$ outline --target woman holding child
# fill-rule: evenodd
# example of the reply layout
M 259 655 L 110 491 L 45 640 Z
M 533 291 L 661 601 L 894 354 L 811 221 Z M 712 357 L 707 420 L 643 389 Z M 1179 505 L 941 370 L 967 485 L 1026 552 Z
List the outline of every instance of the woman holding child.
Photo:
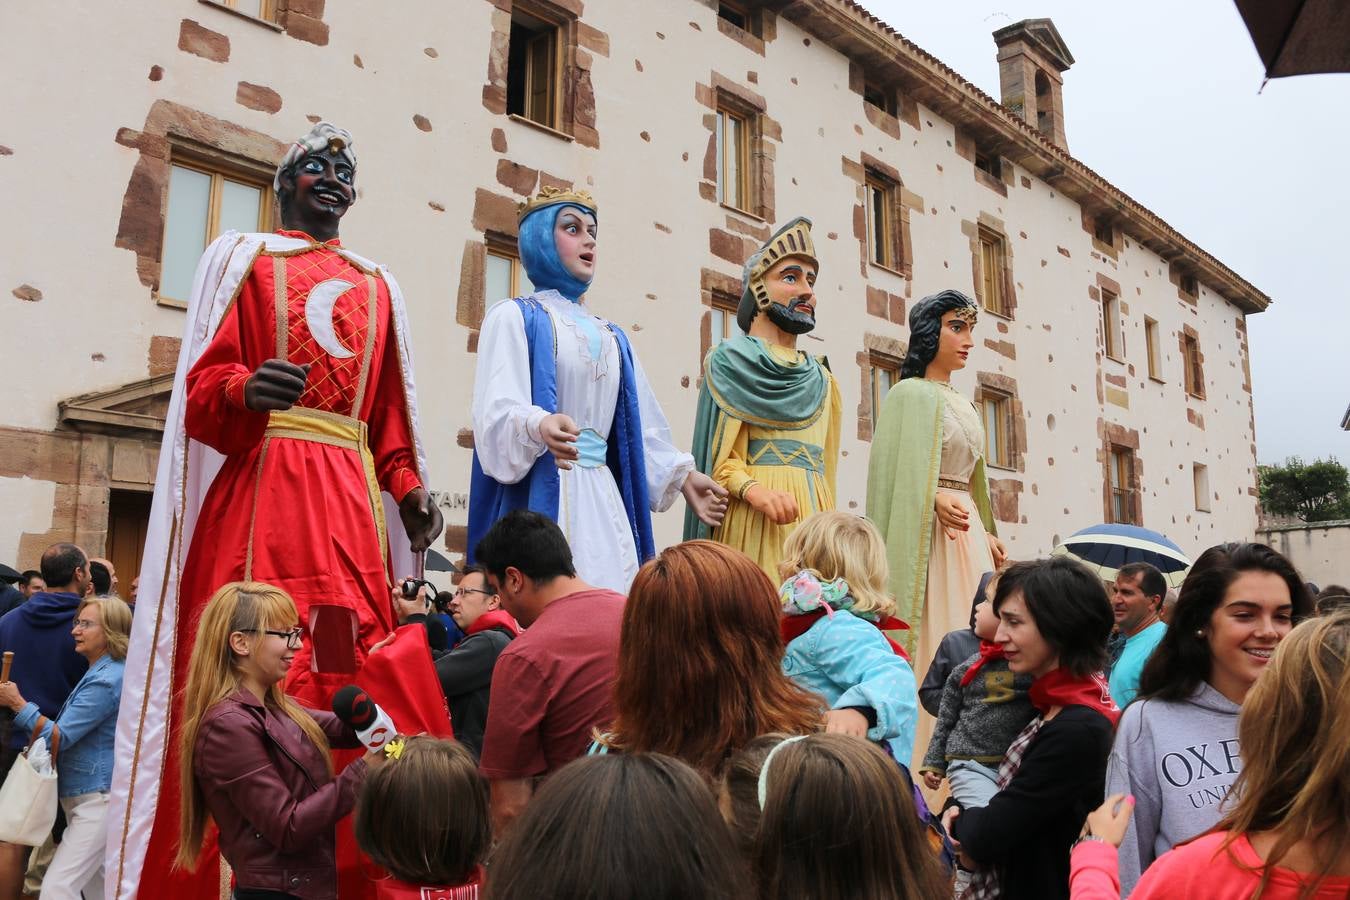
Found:
M 1029 694 L 1038 714 L 1016 737 L 999 766 L 998 790 L 984 807 L 953 806 L 943 817 L 950 835 L 959 842 L 963 858 L 977 870 L 966 900 L 1068 899 L 1069 851 L 1085 815 L 1100 803 L 1113 727 L 1119 714 L 1100 671 L 1114 617 L 1100 579 L 1076 561 L 1062 557 L 1013 564 L 1000 575 L 992 604 L 999 621 L 995 637 L 1011 672 L 1034 677 Z

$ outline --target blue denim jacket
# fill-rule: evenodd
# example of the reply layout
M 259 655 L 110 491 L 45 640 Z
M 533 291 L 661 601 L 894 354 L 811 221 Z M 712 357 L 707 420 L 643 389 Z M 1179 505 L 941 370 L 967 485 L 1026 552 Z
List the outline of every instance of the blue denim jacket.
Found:
M 56 721 L 60 731 L 57 757 L 58 793 L 61 797 L 110 791 L 115 734 L 125 663 L 104 654 L 82 677 L 61 708 Z M 40 714 L 37 704 L 29 702 L 16 716 L 14 728 L 30 733 Z M 42 735 L 50 741 L 51 721 L 44 726 Z
M 876 713 L 876 724 L 868 730 L 867 737 L 873 741 L 886 740 L 897 760 L 908 767 L 912 758 L 917 718 L 917 693 L 915 676 L 909 664 L 895 653 L 877 627 L 845 610 L 835 610 L 832 616 L 822 617 L 807 631 L 788 644 L 782 666 L 784 673 L 800 686 L 821 695 L 832 708 L 871 707 Z

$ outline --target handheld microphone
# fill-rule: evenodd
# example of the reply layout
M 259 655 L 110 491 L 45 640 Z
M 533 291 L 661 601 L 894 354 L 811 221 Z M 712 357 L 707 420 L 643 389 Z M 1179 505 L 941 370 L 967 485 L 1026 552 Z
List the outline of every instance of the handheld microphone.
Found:
M 347 685 L 337 691 L 333 701 L 333 712 L 345 723 L 355 730 L 361 743 L 370 751 L 378 750 L 397 735 L 397 729 L 393 721 L 373 700 L 365 691 L 355 685 Z

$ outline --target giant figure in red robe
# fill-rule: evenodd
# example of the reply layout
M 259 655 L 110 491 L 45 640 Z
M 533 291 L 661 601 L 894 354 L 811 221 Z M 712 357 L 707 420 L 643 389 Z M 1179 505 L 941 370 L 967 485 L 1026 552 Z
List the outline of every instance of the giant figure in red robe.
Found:
M 412 554 L 425 550 L 442 528 L 441 516 L 427 493 L 402 295 L 388 271 L 342 247 L 337 224 L 355 199 L 355 158 L 349 133 L 322 122 L 293 145 L 277 170 L 275 185 L 284 228 L 273 234 L 225 233 L 207 248 L 196 274 L 178 375 L 167 417 L 119 725 L 106 877 L 120 898 L 218 896 L 221 876 L 213 865 L 193 876 L 169 872 L 178 834 L 178 773 L 173 726 L 200 610 L 221 584 L 242 579 L 282 586 L 295 599 L 306 636 L 287 680 L 287 692 L 308 707 L 328 708 L 336 689 L 353 681 L 370 648 L 396 627 L 390 600 L 391 574 L 416 571 Z

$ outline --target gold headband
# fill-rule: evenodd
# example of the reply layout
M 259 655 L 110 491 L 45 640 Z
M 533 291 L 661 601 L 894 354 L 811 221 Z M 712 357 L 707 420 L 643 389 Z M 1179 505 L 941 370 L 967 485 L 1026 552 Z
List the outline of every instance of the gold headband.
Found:
M 598 206 L 590 193 L 584 190 L 570 189 L 563 189 L 552 186 L 546 186 L 534 197 L 518 204 L 518 222 L 522 220 L 533 211 L 543 207 L 561 204 L 574 204 L 588 209 L 598 214 Z
M 953 310 L 953 317 L 965 322 L 972 327 L 976 324 L 978 317 L 978 308 L 971 306 L 963 306 Z

